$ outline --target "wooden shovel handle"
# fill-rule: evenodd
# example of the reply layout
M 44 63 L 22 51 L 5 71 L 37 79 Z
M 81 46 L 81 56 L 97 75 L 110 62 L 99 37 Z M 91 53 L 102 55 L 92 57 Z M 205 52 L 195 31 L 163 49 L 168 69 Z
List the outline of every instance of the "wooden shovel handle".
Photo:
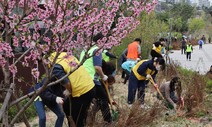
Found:
M 164 101 L 164 98 L 158 87 L 155 87 L 156 90 L 159 94 Z M 148 80 L 154 85 L 155 83 L 152 77 Z
M 109 102 L 109 103 L 111 106 L 112 108 L 112 101 L 108 88 L 108 81 L 102 81 L 105 87 L 107 94 Z

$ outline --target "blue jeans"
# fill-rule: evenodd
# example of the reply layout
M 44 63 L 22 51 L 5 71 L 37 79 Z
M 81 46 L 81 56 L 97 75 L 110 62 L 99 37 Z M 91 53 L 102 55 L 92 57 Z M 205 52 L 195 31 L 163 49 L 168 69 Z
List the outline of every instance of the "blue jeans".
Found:
M 34 102 L 34 105 L 38 114 L 39 120 L 39 127 L 46 127 L 46 116 L 43 102 L 38 99 Z
M 61 127 L 63 126 L 64 116 L 65 116 L 62 110 L 62 107 L 56 103 L 50 104 L 44 104 L 42 101 L 36 100 L 34 104 L 36 108 L 39 118 L 39 125 L 40 127 L 44 127 L 46 126 L 45 122 L 46 124 L 46 116 L 44 106 L 45 105 L 52 111 L 57 115 L 57 119 L 55 125 L 55 127 Z

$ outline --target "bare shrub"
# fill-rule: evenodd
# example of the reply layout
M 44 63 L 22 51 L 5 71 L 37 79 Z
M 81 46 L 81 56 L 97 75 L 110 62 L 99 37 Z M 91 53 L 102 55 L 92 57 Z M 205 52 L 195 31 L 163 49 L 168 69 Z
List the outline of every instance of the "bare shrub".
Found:
M 202 104 L 204 99 L 205 89 L 206 83 L 203 77 L 203 76 L 200 75 L 196 73 L 195 73 L 189 78 L 191 79 L 187 81 L 188 84 L 186 86 L 185 98 L 184 101 L 185 99 L 185 104 L 187 111 L 190 116 L 192 114 L 196 111 L 192 110 L 195 109 L 197 107 L 204 106 L 200 104 Z
M 181 94 L 184 98 L 185 105 L 185 109 L 187 113 L 185 115 L 187 116 L 194 115 L 195 112 L 205 108 L 203 106 L 203 104 L 205 91 L 206 85 L 206 80 L 205 80 L 203 75 L 198 74 L 197 72 L 193 72 L 189 70 L 183 69 L 176 64 L 178 63 L 170 63 L 172 64 L 165 66 L 168 68 L 166 68 L 168 73 L 167 75 L 163 74 L 157 77 L 159 81 L 160 80 L 163 78 L 164 79 L 169 80 L 174 76 L 179 76 L 182 84 L 182 90 L 179 92 L 178 90 L 179 95 L 181 93 Z
M 152 108 L 145 110 L 147 109 L 141 109 L 138 104 L 133 107 L 126 121 L 126 122 L 125 126 L 128 127 L 126 126 L 135 127 L 139 127 L 149 125 L 160 116 L 161 112 L 163 111 L 163 107 L 162 107 L 157 103 L 155 103 Z

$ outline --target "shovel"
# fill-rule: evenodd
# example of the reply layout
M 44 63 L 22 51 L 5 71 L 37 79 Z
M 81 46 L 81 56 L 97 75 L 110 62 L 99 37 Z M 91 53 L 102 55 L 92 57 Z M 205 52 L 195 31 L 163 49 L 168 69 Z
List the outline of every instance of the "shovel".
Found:
M 105 87 L 107 94 L 109 102 L 110 106 L 111 104 L 112 115 L 111 113 L 113 121 L 119 120 L 118 119 L 118 111 L 115 111 L 113 107 L 113 103 L 108 89 L 108 82 L 106 81 L 102 81 Z M 115 102 L 115 104 L 116 104 L 116 103 Z
M 158 87 L 155 87 L 156 90 L 159 94 L 163 100 L 165 100 L 163 96 Z M 152 77 L 148 80 L 154 85 L 155 84 L 156 84 L 154 81 Z

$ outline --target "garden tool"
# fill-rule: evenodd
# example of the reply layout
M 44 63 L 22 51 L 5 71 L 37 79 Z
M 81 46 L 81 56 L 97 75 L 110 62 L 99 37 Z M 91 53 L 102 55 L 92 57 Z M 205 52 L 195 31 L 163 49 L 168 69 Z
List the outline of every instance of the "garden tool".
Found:
M 118 65 L 117 58 L 115 64 L 116 62 L 116 71 L 118 71 Z
M 163 100 L 164 100 L 164 98 L 158 87 L 156 87 L 154 86 L 157 91 Z M 153 79 L 152 76 L 149 80 L 153 85 L 156 84 Z
M 117 105 L 116 104 L 116 102 L 112 101 L 108 88 L 108 82 L 106 81 L 102 81 L 105 87 L 107 94 L 109 102 L 110 106 L 111 104 L 112 115 L 111 113 L 113 121 L 116 121 L 118 118 L 118 111 L 115 111 L 113 107 L 113 104 Z

